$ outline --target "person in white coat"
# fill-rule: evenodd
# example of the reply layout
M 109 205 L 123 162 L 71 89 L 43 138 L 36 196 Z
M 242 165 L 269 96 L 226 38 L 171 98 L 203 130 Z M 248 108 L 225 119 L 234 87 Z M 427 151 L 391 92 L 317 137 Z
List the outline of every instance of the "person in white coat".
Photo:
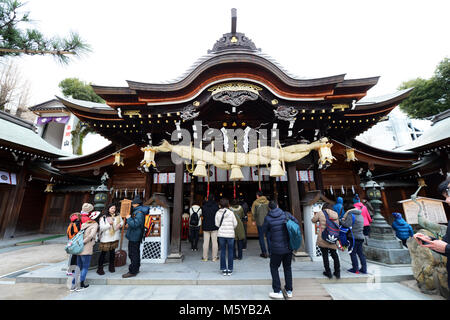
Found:
M 100 241 L 99 250 L 101 251 L 100 256 L 98 262 L 98 266 L 97 273 L 100 275 L 104 275 L 105 273 L 103 269 L 104 260 L 107 252 L 109 252 L 109 270 L 111 273 L 115 272 L 114 259 L 115 261 L 115 250 L 118 246 L 120 237 L 120 231 L 124 223 L 123 219 L 120 216 L 116 211 L 118 207 L 114 204 L 108 206 L 106 213 L 100 217 L 99 222 L 99 231 L 100 229 L 99 240 Z
M 217 212 L 215 218 L 215 223 L 218 228 L 218 239 L 220 250 L 220 269 L 224 276 L 231 276 L 233 269 L 234 248 L 235 230 L 238 223 L 236 219 L 235 215 L 229 208 L 229 200 L 225 198 L 222 198 L 219 204 L 220 208 Z M 228 269 L 227 266 L 227 261 L 228 259 Z M 226 258 L 227 253 L 227 260 Z

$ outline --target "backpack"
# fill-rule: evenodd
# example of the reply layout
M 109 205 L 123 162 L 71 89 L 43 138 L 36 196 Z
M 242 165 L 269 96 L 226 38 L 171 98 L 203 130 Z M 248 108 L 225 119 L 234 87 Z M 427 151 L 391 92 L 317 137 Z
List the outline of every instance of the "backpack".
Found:
M 202 209 L 200 208 L 195 212 L 192 208 L 193 213 L 192 214 L 190 217 L 190 221 L 189 222 L 190 226 L 194 226 L 197 227 L 199 223 L 199 219 L 198 212 Z
M 326 222 L 326 227 L 322 232 L 322 239 L 331 244 L 337 244 L 339 237 L 340 230 L 338 224 L 337 224 L 329 218 L 328 213 L 324 210 L 321 211 L 325 214 Z
M 288 214 L 285 211 L 286 220 L 285 222 L 288 233 L 289 239 L 289 248 L 294 251 L 299 249 L 301 245 L 302 241 L 302 236 L 300 226 L 296 222 L 289 218 Z
M 76 222 L 71 222 L 68 227 L 66 232 L 69 240 L 70 240 L 79 232 L 79 228 Z
M 65 251 L 69 254 L 76 255 L 78 255 L 83 251 L 84 247 L 84 231 L 86 230 L 81 230 L 69 241 L 65 247 Z
M 152 217 L 150 214 L 146 214 L 148 215 L 145 215 L 144 225 L 143 240 L 147 237 L 149 237 L 151 234 L 153 230 L 154 224 Z
M 339 236 L 339 241 L 341 249 L 343 252 L 347 247 L 349 251 L 349 253 L 351 252 L 353 247 L 354 247 L 354 239 L 352 231 L 352 227 L 347 228 L 340 224 L 339 229 L 340 229 Z M 355 218 L 352 213 L 352 226 L 353 226 L 355 219 Z M 352 240 L 352 243 L 350 243 L 349 238 L 353 239 Z

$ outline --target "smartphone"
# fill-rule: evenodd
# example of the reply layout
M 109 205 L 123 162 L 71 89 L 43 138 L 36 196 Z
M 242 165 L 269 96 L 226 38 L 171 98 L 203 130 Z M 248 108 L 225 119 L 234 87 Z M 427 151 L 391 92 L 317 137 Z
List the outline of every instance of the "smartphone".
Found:
M 423 239 L 419 239 L 423 245 L 427 245 L 431 243 L 430 242 L 422 240 Z

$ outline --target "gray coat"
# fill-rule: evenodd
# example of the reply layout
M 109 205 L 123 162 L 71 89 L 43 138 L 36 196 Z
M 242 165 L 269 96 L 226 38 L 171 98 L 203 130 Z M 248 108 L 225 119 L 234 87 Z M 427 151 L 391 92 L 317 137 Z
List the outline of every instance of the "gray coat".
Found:
M 354 239 L 362 240 L 366 239 L 363 233 L 364 222 L 364 219 L 361 213 L 361 210 L 356 209 L 352 209 L 347 211 L 341 220 L 343 226 L 348 228 L 351 227 Z M 355 219 L 352 227 L 352 215 L 353 214 L 355 218 Z

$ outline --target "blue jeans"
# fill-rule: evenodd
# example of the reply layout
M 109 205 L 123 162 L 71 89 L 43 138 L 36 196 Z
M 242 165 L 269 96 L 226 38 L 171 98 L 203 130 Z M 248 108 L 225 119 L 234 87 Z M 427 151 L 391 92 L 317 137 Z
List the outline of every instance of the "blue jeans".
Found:
M 270 254 L 270 233 L 268 232 L 266 233 L 267 245 L 267 251 L 266 249 L 264 238 L 263 230 L 262 226 L 257 226 L 257 228 L 259 240 L 260 247 L 263 254 L 267 254 L 267 252 Z
M 361 264 L 361 272 L 367 272 L 366 258 L 363 252 L 363 246 L 364 240 L 356 239 L 355 240 L 355 246 L 352 251 L 350 255 L 352 263 L 352 270 L 354 271 L 358 271 L 358 260 L 356 256 L 358 256 L 360 260 Z
M 220 270 L 228 270 L 233 271 L 233 266 L 234 244 L 234 238 L 228 238 L 218 237 L 218 239 L 220 250 Z M 228 264 L 228 269 L 227 267 L 226 258 L 226 254 L 227 252 Z
M 291 266 L 292 258 L 292 252 L 290 253 L 280 255 L 272 253 L 270 259 L 270 267 L 272 279 L 272 285 L 273 291 L 277 293 L 281 291 L 281 283 L 278 270 L 282 262 L 283 264 L 284 275 L 285 281 L 285 288 L 288 292 L 293 290 L 292 285 L 292 270 Z
M 77 266 L 79 267 L 80 271 L 80 282 L 84 282 L 86 278 L 88 272 L 88 268 L 89 268 L 92 255 L 78 255 L 77 258 Z M 72 282 L 72 284 L 75 284 L 75 278 Z

